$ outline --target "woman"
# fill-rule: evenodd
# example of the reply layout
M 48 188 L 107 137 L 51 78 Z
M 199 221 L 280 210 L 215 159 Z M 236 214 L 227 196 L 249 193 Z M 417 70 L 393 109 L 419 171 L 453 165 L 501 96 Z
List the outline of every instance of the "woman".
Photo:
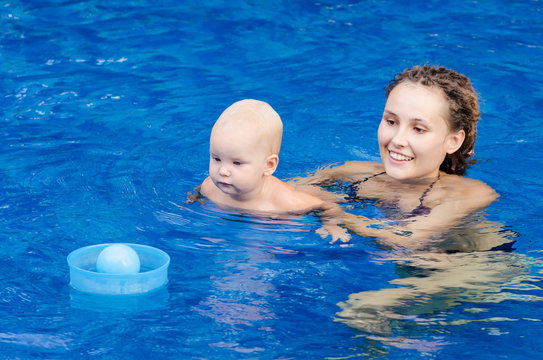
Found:
M 351 230 L 363 236 L 376 237 L 388 245 L 419 249 L 434 247 L 436 239 L 459 223 L 468 215 L 491 204 L 499 196 L 493 189 L 481 181 L 464 178 L 474 147 L 476 136 L 476 125 L 480 116 L 477 96 L 468 78 L 454 71 L 443 67 L 416 66 L 396 76 L 386 88 L 386 102 L 378 133 L 378 141 L 382 163 L 359 161 L 350 161 L 340 166 L 325 168 L 317 171 L 312 177 L 296 179 L 297 184 L 328 184 L 341 182 L 348 200 L 371 199 L 377 200 L 390 218 L 384 221 L 369 220 L 361 216 L 346 214 L 344 224 Z M 471 244 L 465 249 L 466 244 L 455 244 L 462 249 L 445 249 L 450 250 L 487 250 L 504 241 L 499 235 L 500 240 L 486 240 L 481 243 Z

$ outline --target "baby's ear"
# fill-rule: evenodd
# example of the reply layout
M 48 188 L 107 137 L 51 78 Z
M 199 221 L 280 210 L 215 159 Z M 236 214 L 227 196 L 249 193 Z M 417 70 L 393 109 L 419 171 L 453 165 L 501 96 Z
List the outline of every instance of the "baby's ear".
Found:
M 266 160 L 266 165 L 264 171 L 264 175 L 272 175 L 275 171 L 278 165 L 279 159 L 278 155 L 276 154 L 271 154 Z

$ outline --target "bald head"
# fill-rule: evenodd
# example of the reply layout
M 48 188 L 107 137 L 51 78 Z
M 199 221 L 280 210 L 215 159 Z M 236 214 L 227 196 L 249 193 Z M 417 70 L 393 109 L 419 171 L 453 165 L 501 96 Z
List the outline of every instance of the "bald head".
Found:
M 212 130 L 212 133 L 227 129 L 231 130 L 235 130 L 247 136 L 254 136 L 262 146 L 266 146 L 267 150 L 271 154 L 279 154 L 282 137 L 282 122 L 280 117 L 277 113 L 270 105 L 265 102 L 251 99 L 246 99 L 234 103 L 222 113 L 216 122 Z

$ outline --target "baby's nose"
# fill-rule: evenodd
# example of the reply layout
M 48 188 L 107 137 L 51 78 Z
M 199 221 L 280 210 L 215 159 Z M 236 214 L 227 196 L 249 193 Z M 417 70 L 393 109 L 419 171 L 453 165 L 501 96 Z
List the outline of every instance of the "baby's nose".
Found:
M 228 167 L 223 164 L 223 165 L 220 166 L 219 170 L 219 174 L 222 176 L 228 176 L 230 175 L 230 171 Z

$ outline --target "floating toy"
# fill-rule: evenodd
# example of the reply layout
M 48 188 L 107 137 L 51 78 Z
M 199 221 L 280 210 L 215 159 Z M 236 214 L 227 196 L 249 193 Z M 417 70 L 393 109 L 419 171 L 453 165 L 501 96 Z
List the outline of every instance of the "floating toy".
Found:
M 129 246 L 122 244 L 113 244 L 101 251 L 96 262 L 96 270 L 101 273 L 118 274 L 132 274 L 140 272 L 140 260 L 138 254 Z
M 163 251 L 153 247 L 136 244 L 99 244 L 80 248 L 70 253 L 67 258 L 70 272 L 70 283 L 73 288 L 82 292 L 109 295 L 139 294 L 153 291 L 165 285 L 168 281 L 167 272 L 170 261 L 168 254 Z

